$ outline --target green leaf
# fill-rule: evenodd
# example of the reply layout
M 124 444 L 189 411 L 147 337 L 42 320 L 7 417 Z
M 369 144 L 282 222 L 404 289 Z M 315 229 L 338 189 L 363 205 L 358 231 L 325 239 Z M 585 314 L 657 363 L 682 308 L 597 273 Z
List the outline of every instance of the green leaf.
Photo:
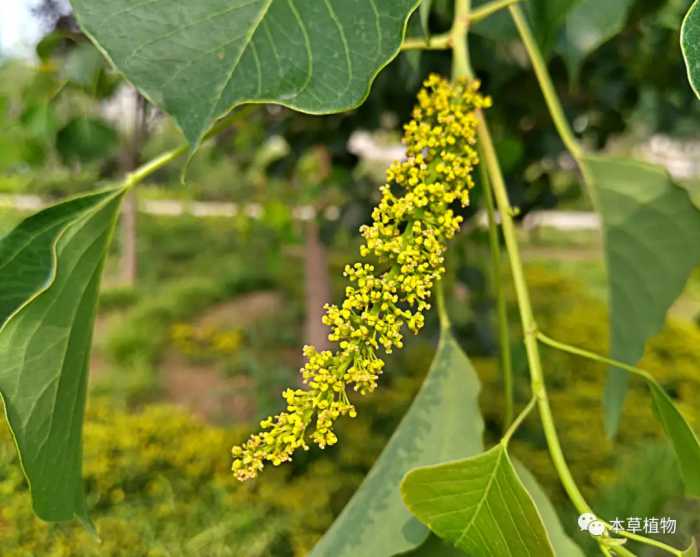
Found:
M 0 282 L 0 327 L 21 306 L 30 298 L 49 285 L 55 271 L 54 256 L 54 245 L 58 238 L 72 221 L 80 217 L 113 194 L 111 190 L 78 197 L 50 207 L 31 216 L 20 223 L 9 233 L 0 240 L 0 276 L 4 277 Z
M 610 324 L 610 352 L 612 358 L 633 365 L 642 357 L 647 339 L 658 332 L 662 326 L 668 309 L 681 292 L 691 271 L 700 261 L 700 214 L 690 200 L 687 191 L 675 185 L 663 167 L 621 158 L 590 156 L 586 159 L 592 174 L 593 193 L 602 217 L 609 290 Z M 627 386 L 627 373 L 613 368 L 610 372 L 604 398 L 606 431 L 611 435 L 616 432 Z
M 602 2 L 598 0 L 580 0 L 578 4 L 571 10 L 566 19 L 563 39 L 557 49 L 565 60 L 572 78 L 576 79 L 583 61 L 587 56 L 620 31 L 624 26 L 632 0 L 617 0 L 609 2 Z
M 358 106 L 368 95 L 370 84 L 378 72 L 398 53 L 408 18 L 420 0 L 200 0 L 196 2 L 138 2 L 134 0 L 71 0 L 79 24 L 115 65 L 146 97 L 174 117 L 192 146 L 196 147 L 212 122 L 240 104 L 248 102 L 272 102 L 313 114 L 340 112 Z
M 30 486 L 33 508 L 38 517 L 48 521 L 61 521 L 76 518 L 88 522 L 81 475 L 82 431 L 90 347 L 101 271 L 124 191 L 114 190 L 90 210 L 73 212 L 73 217 L 56 236 L 49 268 L 50 283 L 30 298 L 6 320 L 0 331 L 0 393 L 4 402 L 6 415 L 18 449 L 22 466 Z M 75 209 L 67 204 L 61 204 L 32 217 L 49 228 L 50 213 L 57 222 L 66 220 L 66 213 Z M 30 235 L 10 233 L 1 243 L 26 240 L 38 243 L 37 250 L 43 253 L 47 238 L 46 234 Z M 45 266 L 10 268 L 12 274 L 25 271 L 36 285 L 48 276 Z M 25 247 L 20 249 L 25 256 L 32 247 Z
M 534 477 L 524 465 L 518 461 L 514 459 L 513 463 L 518 475 L 524 486 L 532 498 L 540 514 L 554 549 L 554 554 L 558 556 L 575 557 L 585 557 L 581 549 L 569 538 L 561 524 L 558 516 L 554 507 L 543 490 Z
M 652 395 L 655 412 L 667 436 L 670 440 L 678 460 L 687 495 L 700 497 L 700 443 L 697 436 L 664 389 L 649 376 L 647 383 Z
M 687 70 L 688 78 L 691 86 L 698 97 L 700 97 L 700 0 L 695 0 L 684 18 L 681 29 L 681 47 Z
M 105 157 L 118 145 L 118 136 L 116 131 L 103 120 L 81 116 L 73 119 L 58 132 L 56 139 L 56 146 L 59 153 L 65 162 L 91 162 Z
M 401 485 L 401 491 L 404 501 L 411 511 L 437 535 L 449 541 L 472 557 L 517 557 L 528 555 L 541 557 L 554 556 L 553 549 L 537 508 L 515 471 L 504 444 L 500 444 L 479 455 L 459 461 L 414 469 L 406 475 Z
M 431 368 L 413 403 L 365 480 L 333 525 L 312 551 L 311 557 L 354 557 L 360 555 L 384 557 L 411 550 L 421 545 L 428 536 L 428 529 L 413 518 L 402 502 L 399 487 L 400 482 L 405 473 L 414 467 L 475 454 L 482 450 L 483 421 L 478 406 L 479 381 L 470 362 L 448 330 L 442 330 L 439 346 Z

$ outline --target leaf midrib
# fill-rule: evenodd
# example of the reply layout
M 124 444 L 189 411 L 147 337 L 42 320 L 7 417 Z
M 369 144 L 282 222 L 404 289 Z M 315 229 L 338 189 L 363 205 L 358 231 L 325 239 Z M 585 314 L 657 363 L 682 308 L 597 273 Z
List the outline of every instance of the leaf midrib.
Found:
M 480 513 L 482 508 L 486 502 L 500 467 L 502 458 L 505 452 L 499 444 L 495 449 L 498 454 L 497 459 L 492 472 L 483 491 L 483 495 L 477 504 L 473 515 L 465 527 L 462 533 L 454 544 L 458 546 L 462 541 L 474 525 Z

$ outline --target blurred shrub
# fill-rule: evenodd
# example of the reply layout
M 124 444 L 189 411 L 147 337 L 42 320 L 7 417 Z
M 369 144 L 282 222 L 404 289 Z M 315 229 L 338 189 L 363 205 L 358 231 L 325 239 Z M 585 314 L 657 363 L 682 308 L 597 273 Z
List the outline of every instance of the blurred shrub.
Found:
M 238 351 L 243 340 L 243 334 L 239 329 L 221 330 L 214 327 L 198 328 L 187 323 L 175 323 L 170 330 L 170 337 L 175 347 L 188 357 L 198 360 L 206 360 L 223 356 L 230 356 Z
M 208 277 L 183 278 L 159 288 L 156 295 L 143 301 L 134 307 L 109 331 L 106 349 L 109 356 L 115 364 L 127 367 L 145 362 L 149 364 L 155 363 L 163 347 L 168 341 L 170 327 L 176 322 L 185 320 L 213 304 L 238 294 L 270 286 L 273 280 L 265 270 L 244 265 L 234 268 L 229 262 L 230 270 L 220 274 L 214 273 Z
M 154 364 L 167 340 L 170 325 L 176 321 L 184 319 L 224 298 L 225 290 L 219 281 L 205 278 L 187 278 L 164 287 L 153 297 L 144 301 L 127 312 L 123 319 L 115 324 L 108 333 L 108 339 L 106 345 L 107 354 L 115 364 L 128 367 L 144 362 Z
M 103 313 L 107 313 L 115 311 L 128 309 L 138 303 L 140 299 L 140 294 L 138 290 L 130 286 L 115 286 L 113 287 L 102 288 L 99 294 L 99 311 Z
M 85 476 L 89 504 L 103 543 L 99 543 L 78 525 L 47 525 L 33 517 L 27 490 L 12 443 L 3 423 L 0 447 L 0 546 L 5 557 L 48 557 L 233 556 L 256 557 L 270 554 L 278 543 L 283 549 L 283 515 L 273 506 L 249 490 L 235 484 L 230 473 L 227 455 L 236 434 L 206 425 L 173 407 L 153 406 L 137 414 L 130 415 L 116 409 L 104 401 L 93 401 L 85 426 Z M 277 555 L 292 555 L 284 549 Z

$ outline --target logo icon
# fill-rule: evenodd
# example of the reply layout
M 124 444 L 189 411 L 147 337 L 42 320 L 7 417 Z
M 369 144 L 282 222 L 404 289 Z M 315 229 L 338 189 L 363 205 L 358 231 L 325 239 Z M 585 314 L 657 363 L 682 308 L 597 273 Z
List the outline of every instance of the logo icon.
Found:
M 605 526 L 603 522 L 597 519 L 595 515 L 591 513 L 584 513 L 579 516 L 578 521 L 579 528 L 583 531 L 587 531 L 594 536 L 600 536 L 604 534 L 605 530 Z

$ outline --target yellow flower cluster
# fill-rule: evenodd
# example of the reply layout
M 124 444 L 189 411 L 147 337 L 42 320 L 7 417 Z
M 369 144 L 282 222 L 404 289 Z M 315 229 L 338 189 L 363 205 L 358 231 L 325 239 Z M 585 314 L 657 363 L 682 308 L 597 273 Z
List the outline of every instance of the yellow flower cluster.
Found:
M 309 345 L 304 348 L 306 363 L 300 372 L 307 389 L 287 389 L 283 395 L 288 407 L 285 411 L 261 422 L 262 432 L 254 435 L 242 445 L 233 448 L 233 472 L 242 481 L 255 477 L 267 460 L 276 465 L 289 460 L 298 448 L 308 449 L 307 439 L 323 448 L 338 441 L 332 430 L 335 419 L 345 415 L 355 417 L 356 413 L 346 394 L 349 387 L 363 395 L 375 390 L 385 362 L 377 355 L 381 351 L 388 353 L 403 346 L 403 326 L 416 333 L 422 328 L 433 285 L 444 273 L 444 256 L 447 242 L 458 230 L 462 220 L 452 208 L 457 201 L 464 207 L 469 201 L 468 191 L 473 185 L 471 173 L 478 160 L 475 148 L 477 119 L 475 109 L 489 107 L 491 100 L 478 94 L 478 81 L 462 81 L 452 83 L 437 75 L 430 75 L 420 92 L 411 122 L 405 126 L 406 158 L 391 165 L 387 173 L 387 182 L 381 189 L 381 201 L 372 213 L 372 224 L 363 226 L 360 231 L 365 241 L 360 256 L 374 258 L 385 269 L 380 273 L 372 263 L 357 263 L 346 267 L 344 275 L 350 280 L 341 306 L 327 305 L 323 322 L 331 328 L 329 339 L 339 345 L 336 351 L 318 351 Z

